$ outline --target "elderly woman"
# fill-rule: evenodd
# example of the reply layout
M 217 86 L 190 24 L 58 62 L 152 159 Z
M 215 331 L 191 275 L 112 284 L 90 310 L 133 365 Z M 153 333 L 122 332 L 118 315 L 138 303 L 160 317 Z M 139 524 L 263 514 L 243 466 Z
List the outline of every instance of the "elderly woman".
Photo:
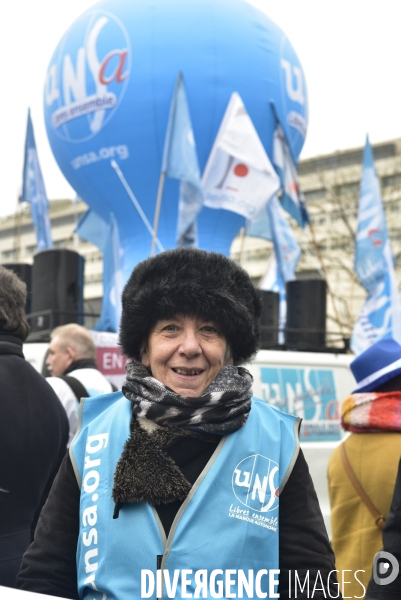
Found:
M 298 598 L 308 598 L 314 585 L 314 599 L 337 595 L 334 561 L 311 480 L 298 443 L 299 421 L 252 397 L 252 376 L 240 364 L 249 360 L 258 348 L 260 300 L 246 272 L 225 256 L 192 249 L 166 251 L 137 265 L 124 289 L 120 341 L 123 353 L 131 358 L 122 392 L 85 400 L 81 410 L 79 429 L 40 519 L 34 541 L 25 556 L 19 578 L 20 588 L 69 598 L 128 599 L 171 597 L 272 597 L 278 580 L 281 598 L 294 597 L 294 570 L 305 591 L 298 586 Z

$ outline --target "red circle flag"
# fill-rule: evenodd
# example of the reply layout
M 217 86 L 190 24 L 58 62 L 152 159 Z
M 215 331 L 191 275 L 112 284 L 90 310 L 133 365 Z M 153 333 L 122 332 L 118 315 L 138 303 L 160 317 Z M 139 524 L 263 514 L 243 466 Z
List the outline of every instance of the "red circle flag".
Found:
M 234 169 L 234 174 L 239 177 L 243 177 L 247 176 L 249 171 L 248 167 L 244 164 L 240 163 L 236 165 Z

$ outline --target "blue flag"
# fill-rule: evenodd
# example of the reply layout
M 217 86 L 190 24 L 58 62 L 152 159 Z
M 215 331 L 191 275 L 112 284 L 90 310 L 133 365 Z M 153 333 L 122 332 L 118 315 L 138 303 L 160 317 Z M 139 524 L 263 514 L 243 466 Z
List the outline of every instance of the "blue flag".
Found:
M 385 214 L 381 196 L 379 181 L 375 169 L 372 150 L 367 137 L 363 157 L 363 164 L 358 211 L 358 220 L 355 250 L 355 271 L 366 290 L 370 291 L 383 279 L 387 269 L 387 265 L 384 251 L 388 240 L 388 235 Z
M 380 339 L 392 338 L 401 344 L 401 306 L 392 258 L 392 254 L 388 242 L 385 250 L 386 262 L 388 269 L 380 283 L 370 290 L 363 306 L 361 313 L 354 326 L 351 339 L 351 348 L 354 353 L 358 355 Z
M 79 221 L 74 231 L 83 239 L 97 246 L 101 252 L 104 252 L 110 227 L 104 220 L 97 215 L 93 210 L 89 209 L 84 214 Z
M 196 220 L 195 219 L 188 228 L 183 235 L 180 240 L 180 245 L 184 247 L 191 247 L 198 248 L 199 245 L 198 240 L 198 229 Z M 181 185 L 185 184 L 187 182 L 181 182 Z M 190 185 L 192 184 L 187 184 Z
M 281 201 L 283 207 L 297 222 L 303 229 L 309 221 L 309 218 L 304 197 L 300 189 L 296 170 L 285 136 L 283 129 L 278 120 L 274 107 L 273 108 L 276 118 L 276 124 L 273 141 L 273 164 L 279 176 L 282 190 Z
M 119 324 L 121 316 L 121 297 L 124 283 L 122 269 L 122 259 L 118 228 L 116 220 L 113 214 L 110 214 L 110 222 L 107 223 L 91 210 L 88 210 L 77 225 L 76 232 L 82 238 L 96 245 L 103 253 L 103 296 L 102 311 L 99 319 L 94 328 L 96 331 L 118 332 Z
M 301 254 L 300 248 L 294 236 L 292 229 L 288 223 L 284 212 L 277 197 L 275 196 L 268 202 L 268 213 L 269 215 L 275 254 L 279 271 L 282 279 L 285 282 L 295 279 L 295 270 Z
M 367 137 L 363 157 L 363 164 L 358 211 L 358 221 L 355 250 L 355 270 L 362 284 L 369 293 L 361 312 L 354 326 L 351 341 L 351 348 L 355 354 L 359 354 L 380 339 L 393 338 L 401 344 L 401 306 L 394 269 L 393 257 L 387 230 L 386 218 L 382 201 L 379 182 L 375 169 L 372 150 Z
M 259 237 L 271 241 L 273 240 L 270 221 L 267 206 L 265 206 L 260 213 L 256 219 L 252 221 L 247 221 L 247 225 L 246 234 L 253 237 Z
M 203 205 L 203 193 L 201 184 L 200 173 L 193 131 L 185 89 L 183 78 L 179 72 L 171 106 L 164 147 L 162 166 L 162 171 L 166 176 L 181 180 L 178 210 L 178 217 L 176 237 L 177 245 L 197 245 L 197 236 L 193 236 L 190 232 L 187 237 L 187 231 L 193 231 L 193 225 Z
M 274 251 L 270 258 L 267 270 L 258 287 L 262 290 L 275 292 L 279 294 L 279 331 L 278 340 L 280 344 L 284 343 L 284 332 L 286 324 L 286 309 L 287 309 L 285 284 L 281 275 Z
M 20 201 L 30 203 L 31 207 L 31 217 L 35 228 L 37 241 L 37 249 L 40 250 L 53 247 L 49 215 L 49 204 L 46 193 L 38 157 L 31 118 L 29 110 L 28 117 L 25 147 L 23 174 L 23 189 Z
M 284 343 L 284 330 L 286 323 L 286 313 L 287 307 L 285 282 L 295 279 L 295 270 L 301 254 L 300 248 L 288 223 L 284 212 L 277 197 L 274 195 L 267 205 L 267 216 L 274 248 L 274 252 L 271 257 L 267 271 L 260 284 L 260 289 L 267 290 L 279 293 L 280 298 L 279 303 L 279 343 Z

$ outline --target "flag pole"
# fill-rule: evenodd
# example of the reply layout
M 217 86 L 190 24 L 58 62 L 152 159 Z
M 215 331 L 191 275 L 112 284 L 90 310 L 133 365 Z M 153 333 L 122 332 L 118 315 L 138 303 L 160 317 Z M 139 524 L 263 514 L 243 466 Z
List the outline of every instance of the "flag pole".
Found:
M 240 257 L 240 265 L 244 267 L 245 261 L 245 246 L 246 238 L 248 230 L 248 220 L 246 220 L 244 226 L 242 230 L 241 242 Z
M 161 173 L 160 175 L 154 218 L 151 251 L 151 256 L 154 256 L 156 243 L 159 220 L 162 198 L 167 169 L 167 160 L 169 155 L 173 125 L 173 123 L 176 107 L 178 90 L 179 90 L 182 80 L 182 74 L 180 71 L 177 76 L 173 94 L 173 98 L 171 103 L 163 152 Z
M 15 258 L 18 262 L 20 258 L 21 244 L 22 220 L 23 219 L 22 204 L 18 197 L 15 218 L 15 224 L 14 243 L 14 247 Z
M 340 331 L 342 337 L 344 337 L 344 333 L 341 321 L 339 315 L 335 298 L 329 283 L 327 272 L 323 259 L 323 257 L 318 244 L 316 238 L 313 226 L 310 219 L 308 223 L 312 239 L 316 252 L 320 265 L 322 271 L 324 275 L 327 287 L 327 290 L 332 301 L 333 308 L 335 315 Z
M 141 207 L 132 191 L 121 170 L 117 163 L 114 159 L 110 161 L 112 167 L 116 172 L 121 182 L 128 194 L 148 230 L 152 237 L 155 236 L 155 242 L 161 252 L 165 251 L 157 237 L 154 231 Z
M 166 173 L 162 172 L 159 179 L 159 184 L 157 198 L 154 218 L 153 229 L 152 241 L 151 250 L 151 256 L 154 256 L 157 236 L 161 204 L 162 197 Z

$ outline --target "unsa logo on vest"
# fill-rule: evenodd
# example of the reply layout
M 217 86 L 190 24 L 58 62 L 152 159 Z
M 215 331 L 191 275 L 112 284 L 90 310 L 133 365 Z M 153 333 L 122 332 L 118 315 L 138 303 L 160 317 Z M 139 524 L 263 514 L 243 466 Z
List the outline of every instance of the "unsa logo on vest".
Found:
M 266 513 L 278 507 L 278 493 L 279 465 L 274 461 L 264 456 L 258 454 L 247 457 L 238 463 L 233 473 L 232 482 L 233 491 L 236 497 L 242 504 L 255 511 Z
M 129 37 L 123 25 L 116 16 L 108 12 L 95 9 L 74 23 L 63 39 L 47 72 L 45 88 L 45 106 L 53 129 L 58 136 L 69 141 L 85 141 L 100 131 L 116 110 L 123 95 L 127 84 L 130 71 L 131 54 Z

